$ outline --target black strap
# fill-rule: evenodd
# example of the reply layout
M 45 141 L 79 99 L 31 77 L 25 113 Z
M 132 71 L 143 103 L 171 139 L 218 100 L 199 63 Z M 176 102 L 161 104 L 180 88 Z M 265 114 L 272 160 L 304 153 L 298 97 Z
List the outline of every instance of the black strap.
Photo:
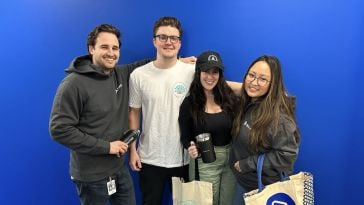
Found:
M 196 181 L 200 181 L 199 171 L 198 166 L 198 158 L 196 158 L 195 161 L 195 179 Z M 184 148 L 182 145 L 182 167 L 184 167 Z
M 198 166 L 198 156 L 195 160 L 195 179 L 196 181 L 200 181 L 199 171 Z M 185 150 L 182 144 L 182 167 L 184 167 L 184 150 Z
M 198 158 L 196 158 L 195 161 L 195 179 L 196 181 L 200 181 L 199 171 L 198 166 Z

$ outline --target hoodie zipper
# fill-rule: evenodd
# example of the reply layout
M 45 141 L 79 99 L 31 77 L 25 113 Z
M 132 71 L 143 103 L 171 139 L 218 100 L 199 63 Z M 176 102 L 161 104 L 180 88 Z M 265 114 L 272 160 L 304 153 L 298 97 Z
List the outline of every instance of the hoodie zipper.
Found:
M 120 83 L 119 82 L 117 75 L 116 69 L 114 69 L 114 76 L 115 82 L 114 80 L 115 84 L 115 92 L 117 95 L 122 87 L 122 84 Z

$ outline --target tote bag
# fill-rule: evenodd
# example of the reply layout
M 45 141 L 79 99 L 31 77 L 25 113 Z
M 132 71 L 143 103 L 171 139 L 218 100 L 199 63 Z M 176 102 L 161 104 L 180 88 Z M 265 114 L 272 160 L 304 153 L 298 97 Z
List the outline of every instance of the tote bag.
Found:
M 212 205 L 213 200 L 212 189 L 212 183 L 208 182 L 200 181 L 196 181 L 196 180 L 189 182 L 185 183 L 178 177 L 172 177 L 172 191 L 173 205 Z
M 284 173 L 281 177 L 281 181 L 265 186 L 262 183 L 262 168 L 265 155 L 263 154 L 258 157 L 257 169 L 258 185 L 258 189 L 252 191 L 244 194 L 245 205 L 314 205 L 313 179 L 313 175 L 308 172 L 300 172 L 297 174 L 287 177 Z

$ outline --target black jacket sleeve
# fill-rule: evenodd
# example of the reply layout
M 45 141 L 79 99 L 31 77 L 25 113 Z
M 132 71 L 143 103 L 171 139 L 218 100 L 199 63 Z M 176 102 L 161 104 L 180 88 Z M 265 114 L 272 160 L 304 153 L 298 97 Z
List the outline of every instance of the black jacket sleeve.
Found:
M 136 68 L 144 65 L 152 61 L 153 59 L 146 58 L 148 59 L 138 60 L 140 61 L 135 61 L 135 62 L 123 65 L 119 65 L 118 64 L 117 69 L 127 69 L 129 74 L 133 72 Z
M 190 97 L 186 97 L 182 103 L 180 107 L 179 116 L 179 120 L 178 118 L 180 129 L 181 142 L 186 150 L 190 145 L 190 141 L 195 141 L 193 133 L 194 135 L 193 129 L 194 125 L 193 123 L 193 119 L 190 113 L 190 106 L 191 106 L 189 98 Z
M 274 136 L 271 137 L 271 148 L 265 152 L 265 159 L 263 165 L 263 170 L 273 170 L 274 172 L 279 171 L 289 171 L 293 169 L 293 165 L 297 158 L 299 148 L 299 145 L 295 138 L 294 133 L 296 130 L 296 125 L 286 116 L 281 116 L 280 120 L 279 125 L 278 133 Z M 257 162 L 258 155 L 253 155 L 239 161 L 239 163 L 242 173 L 254 171 L 256 170 Z

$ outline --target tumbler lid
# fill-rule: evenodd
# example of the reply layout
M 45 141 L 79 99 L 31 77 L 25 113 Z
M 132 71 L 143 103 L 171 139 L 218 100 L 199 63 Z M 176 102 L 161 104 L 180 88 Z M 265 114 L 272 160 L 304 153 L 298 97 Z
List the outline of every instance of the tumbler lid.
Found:
M 203 133 L 201 134 L 200 134 L 196 136 L 196 140 L 199 142 L 204 141 L 208 141 L 210 138 L 210 133 Z

